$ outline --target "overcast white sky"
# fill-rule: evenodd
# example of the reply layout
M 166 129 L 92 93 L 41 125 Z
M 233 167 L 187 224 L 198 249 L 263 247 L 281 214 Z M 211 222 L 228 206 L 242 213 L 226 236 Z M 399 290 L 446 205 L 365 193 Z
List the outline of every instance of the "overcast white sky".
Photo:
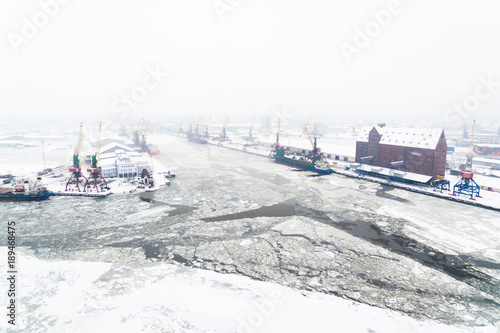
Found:
M 288 114 L 311 117 L 318 121 L 325 119 L 388 121 L 392 118 L 441 117 L 457 103 L 471 103 L 462 116 L 466 118 L 473 114 L 484 121 L 500 120 L 500 78 L 500 2 L 496 0 L 475 1 L 465 0 L 401 0 L 389 22 L 378 31 L 373 14 L 389 8 L 391 1 L 366 0 L 350 1 L 316 0 L 156 0 L 142 1 L 120 0 L 97 1 L 59 0 L 0 0 L 0 109 L 3 114 L 31 115 L 37 113 L 59 116 L 65 114 L 106 117 L 128 110 L 131 117 L 162 115 L 177 117 L 182 114 L 211 116 L 260 115 L 286 108 Z M 373 29 L 368 45 L 359 47 L 348 63 L 340 45 L 351 44 L 354 48 L 355 29 L 364 30 L 367 26 Z M 146 77 L 156 68 L 170 74 L 159 83 Z M 479 87 L 481 99 L 474 97 L 481 77 L 498 83 L 492 87 Z M 138 103 L 131 108 L 122 102 L 122 95 L 133 93 Z M 52 3 L 53 18 L 44 12 L 41 3 Z M 142 88 L 144 78 L 150 90 Z M 35 32 L 27 26 L 35 23 Z M 448 118 L 457 116 L 448 111 Z

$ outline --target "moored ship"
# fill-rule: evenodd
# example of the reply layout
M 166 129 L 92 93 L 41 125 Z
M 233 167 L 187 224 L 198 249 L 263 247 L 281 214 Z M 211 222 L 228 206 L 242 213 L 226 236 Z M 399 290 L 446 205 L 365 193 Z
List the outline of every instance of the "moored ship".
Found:
M 15 185 L 14 187 L 8 188 L 0 188 L 0 201 L 38 201 L 47 199 L 54 193 L 47 190 L 47 188 L 37 183 L 31 184 L 27 181 L 23 182 L 25 183 Z
M 193 133 L 188 133 L 187 136 L 188 141 L 191 142 L 202 144 L 207 144 L 208 142 L 208 141 L 200 136 Z
M 310 154 L 313 156 L 303 157 L 299 157 L 287 155 L 286 156 L 284 147 L 280 146 L 276 148 L 276 153 L 274 157 L 276 163 L 287 165 L 296 168 L 309 171 L 315 172 L 320 174 L 327 175 L 333 173 L 332 169 L 331 169 L 327 163 L 323 161 L 320 157 L 314 154 Z
M 287 154 L 285 148 L 279 144 L 279 125 L 278 127 L 277 138 L 271 155 L 274 159 L 276 163 L 282 164 L 303 170 L 315 172 L 323 175 L 327 175 L 333 173 L 333 171 L 326 160 L 321 154 L 321 150 L 317 147 L 316 140 L 316 136 L 314 136 L 314 143 L 308 129 L 308 125 L 307 123 L 302 132 L 307 131 L 313 150 L 306 157 Z

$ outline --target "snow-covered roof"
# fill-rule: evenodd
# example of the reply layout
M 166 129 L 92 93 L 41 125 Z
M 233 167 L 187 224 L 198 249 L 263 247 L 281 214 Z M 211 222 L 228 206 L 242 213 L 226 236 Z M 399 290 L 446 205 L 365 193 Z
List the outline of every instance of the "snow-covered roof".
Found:
M 115 152 L 110 152 L 112 153 L 104 153 L 99 155 L 100 159 L 100 160 L 109 159 L 115 159 L 117 155 L 116 154 Z
M 113 142 L 108 144 L 103 147 L 101 147 L 101 152 L 103 153 L 107 153 L 115 151 L 120 149 L 122 150 L 129 151 L 133 151 L 133 149 L 122 144 L 115 142 Z
M 487 144 L 477 143 L 479 144 L 475 144 L 475 146 L 482 147 L 496 148 L 500 148 L 500 144 Z
M 362 142 L 368 142 L 369 134 L 371 130 L 375 127 L 375 128 L 379 134 L 382 133 L 382 127 L 376 126 L 363 126 L 360 131 L 357 138 L 357 141 Z
M 408 172 L 398 170 L 394 170 L 394 176 L 406 180 L 411 180 L 411 181 L 425 184 L 432 179 L 432 176 L 424 175 Z M 361 168 L 363 171 L 370 172 L 385 176 L 390 176 L 390 169 L 377 166 L 368 165 L 364 164 L 360 166 L 360 163 L 350 165 L 356 169 Z
M 360 132 L 357 141 L 362 142 L 368 142 L 369 133 L 374 127 L 381 136 L 380 144 L 381 144 L 419 148 L 430 149 L 435 149 L 439 141 L 443 129 L 433 129 L 411 128 L 398 128 L 390 127 L 368 126 L 364 126 Z
M 116 169 L 116 166 L 114 165 L 104 165 L 106 166 L 101 166 L 101 170 L 112 170 Z
M 500 159 L 486 158 L 474 158 L 473 161 L 474 162 L 489 163 L 495 165 L 500 165 Z
M 110 158 L 100 158 L 99 162 L 98 163 L 99 166 L 108 165 L 115 165 L 116 158 L 114 157 Z

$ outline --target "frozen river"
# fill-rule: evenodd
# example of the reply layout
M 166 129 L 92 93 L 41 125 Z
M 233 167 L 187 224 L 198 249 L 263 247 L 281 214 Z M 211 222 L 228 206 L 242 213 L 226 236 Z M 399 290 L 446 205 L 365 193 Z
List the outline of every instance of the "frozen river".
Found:
M 185 266 L 247 277 L 253 280 L 271 282 L 303 292 L 335 296 L 361 304 L 389 310 L 399 315 L 408 315 L 417 320 L 431 320 L 437 324 L 471 330 L 499 325 L 500 309 L 500 213 L 336 175 L 317 177 L 273 163 L 270 159 L 209 145 L 197 145 L 176 137 L 153 137 L 160 149 L 159 160 L 177 174 L 171 186 L 152 193 L 111 196 L 99 199 L 91 198 L 52 197 L 44 203 L 2 203 L 0 215 L 3 221 L 13 220 L 18 222 L 19 246 L 29 247 L 39 259 L 68 262 L 79 261 L 108 263 L 121 267 L 136 263 L 147 265 L 152 262 Z M 180 327 L 171 331 L 205 331 L 194 324 Z M 235 331 L 225 327 L 222 331 Z

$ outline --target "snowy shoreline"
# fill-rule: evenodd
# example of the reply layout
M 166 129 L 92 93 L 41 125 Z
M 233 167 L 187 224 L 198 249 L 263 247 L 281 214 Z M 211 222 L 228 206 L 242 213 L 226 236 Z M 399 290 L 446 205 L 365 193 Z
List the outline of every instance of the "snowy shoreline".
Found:
M 492 192 L 494 191 L 481 190 L 481 194 L 488 193 L 485 198 L 475 198 L 473 201 L 467 198 L 456 196 L 451 196 L 452 192 L 447 191 L 443 191 L 443 193 L 434 191 L 432 187 L 411 186 L 411 185 L 387 181 L 388 180 L 367 176 L 360 176 L 355 173 L 356 172 L 340 170 L 337 168 L 331 168 L 335 174 L 381 184 L 384 185 L 425 195 L 469 205 L 482 208 L 496 211 L 500 211 L 500 193 Z M 219 144 L 213 143 L 209 141 L 208 144 L 213 146 L 220 147 L 258 156 L 269 158 L 270 157 L 260 151 L 247 151 L 240 148 L 238 144 L 225 143 Z M 263 150 L 258 148 L 255 150 Z

